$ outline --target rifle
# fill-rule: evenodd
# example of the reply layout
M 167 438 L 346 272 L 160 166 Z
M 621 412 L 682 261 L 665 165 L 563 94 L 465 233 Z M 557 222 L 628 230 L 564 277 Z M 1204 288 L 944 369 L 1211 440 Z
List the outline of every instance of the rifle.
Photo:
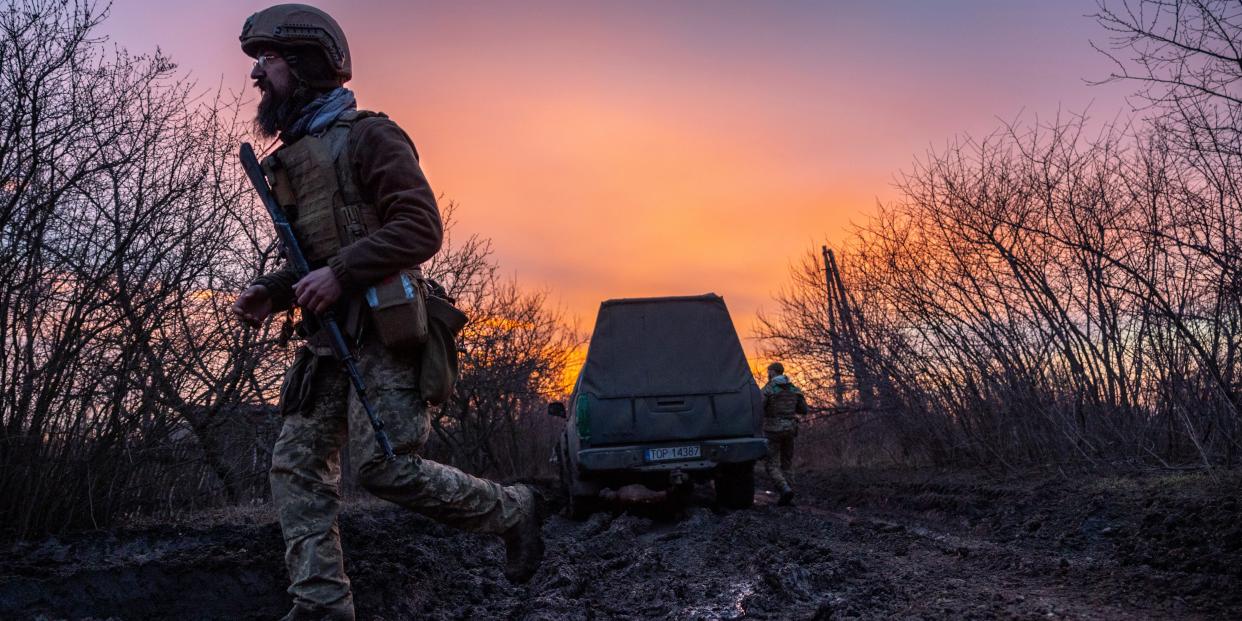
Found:
M 242 166 L 272 219 L 278 237 L 284 247 L 286 256 L 299 279 L 310 272 L 309 264 L 301 250 L 287 216 L 274 197 L 252 147 L 249 143 L 241 143 L 240 154 Z M 332 311 L 329 310 L 314 317 L 321 328 L 326 331 L 333 354 L 344 367 L 348 374 L 357 396 L 367 415 L 386 460 L 396 459 L 393 449 L 385 430 L 383 422 L 367 398 L 365 385 L 357 364 Z

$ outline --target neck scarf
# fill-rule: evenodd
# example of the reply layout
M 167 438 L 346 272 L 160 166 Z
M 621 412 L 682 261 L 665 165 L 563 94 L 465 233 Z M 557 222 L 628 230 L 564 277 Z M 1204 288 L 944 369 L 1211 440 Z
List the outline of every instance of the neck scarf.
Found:
M 344 87 L 338 87 L 332 91 L 322 94 L 304 107 L 298 119 L 287 129 L 282 132 L 281 137 L 286 142 L 291 142 L 307 135 L 318 135 L 329 127 L 340 115 L 349 110 L 356 109 L 356 100 L 352 91 Z

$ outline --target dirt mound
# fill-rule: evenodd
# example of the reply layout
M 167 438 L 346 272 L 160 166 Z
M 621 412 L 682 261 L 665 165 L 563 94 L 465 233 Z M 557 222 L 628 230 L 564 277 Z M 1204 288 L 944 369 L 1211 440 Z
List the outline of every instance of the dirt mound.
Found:
M 360 619 L 461 618 L 576 619 L 615 618 L 718 619 L 749 618 L 839 619 L 844 618 L 1236 618 L 1239 609 L 1238 514 L 1236 495 L 1222 494 L 1234 481 L 1132 477 L 989 479 L 979 476 L 856 472 L 804 476 L 800 506 L 776 507 L 766 492 L 751 511 L 724 512 L 713 509 L 711 487 L 701 487 L 679 516 L 602 512 L 580 523 L 555 515 L 545 525 L 548 560 L 528 585 L 513 586 L 501 572 L 503 550 L 498 539 L 461 533 L 387 505 L 355 505 L 342 514 L 341 528 Z M 0 559 L 0 618 L 103 619 L 268 619 L 280 616 L 288 607 L 279 528 L 268 519 L 207 526 L 150 526 L 23 544 Z
M 1196 573 L 1219 574 L 1236 579 L 1242 578 L 1242 514 L 1236 496 L 1219 498 L 1180 498 L 1158 497 L 1146 501 L 1142 512 L 1114 531 L 1119 557 L 1124 564 L 1142 564 L 1161 569 Z
M 265 526 L 194 528 L 159 528 L 87 534 L 64 539 L 50 539 L 33 546 L 18 546 L 4 561 L 4 575 L 0 577 L 0 617 L 9 618 L 156 618 L 221 618 L 235 612 L 239 617 L 270 618 L 283 614 L 285 573 L 279 559 L 283 553 L 279 529 L 274 523 Z

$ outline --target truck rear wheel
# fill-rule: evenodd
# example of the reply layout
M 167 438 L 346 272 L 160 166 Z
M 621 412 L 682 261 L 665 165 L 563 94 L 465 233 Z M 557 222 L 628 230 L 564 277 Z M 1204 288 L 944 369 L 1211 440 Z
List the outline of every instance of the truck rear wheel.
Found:
M 717 503 L 721 506 L 728 509 L 746 509 L 752 507 L 754 502 L 754 461 L 735 464 L 721 464 L 716 469 L 714 480 Z
M 567 502 L 565 512 L 570 519 L 580 521 L 587 519 L 597 508 L 596 496 L 578 495 L 573 494 L 573 478 L 570 472 L 571 464 L 564 448 L 564 440 L 558 447 L 560 467 L 558 471 L 561 487 Z

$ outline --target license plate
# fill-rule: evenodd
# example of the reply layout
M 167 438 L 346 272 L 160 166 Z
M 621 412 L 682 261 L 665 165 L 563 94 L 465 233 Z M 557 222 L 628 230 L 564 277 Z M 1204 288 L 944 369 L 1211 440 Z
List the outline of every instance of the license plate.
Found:
M 692 446 L 681 446 L 675 447 L 653 448 L 646 449 L 645 454 L 645 460 L 649 462 L 656 461 L 664 461 L 697 458 L 701 457 L 701 447 L 697 445 Z

